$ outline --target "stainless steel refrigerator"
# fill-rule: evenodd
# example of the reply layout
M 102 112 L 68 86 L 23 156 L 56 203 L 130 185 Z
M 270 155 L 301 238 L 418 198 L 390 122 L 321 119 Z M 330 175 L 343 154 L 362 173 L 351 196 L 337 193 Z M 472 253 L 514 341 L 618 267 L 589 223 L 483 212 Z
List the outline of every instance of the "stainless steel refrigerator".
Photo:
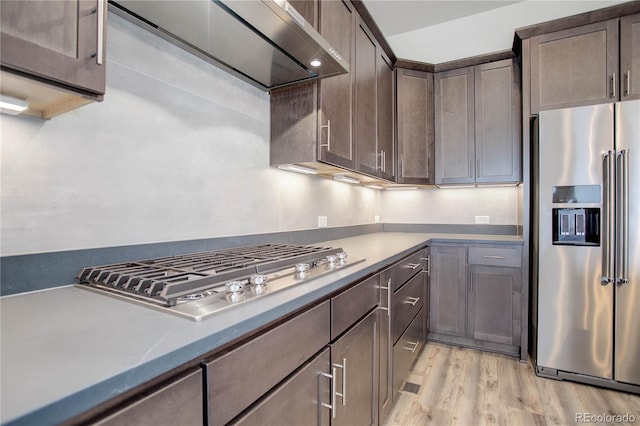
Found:
M 579 381 L 639 393 L 640 387 L 640 100 L 540 112 L 534 146 L 534 231 L 534 270 L 533 285 L 538 291 L 533 297 L 537 307 L 533 320 L 536 337 L 536 371 L 542 376 Z

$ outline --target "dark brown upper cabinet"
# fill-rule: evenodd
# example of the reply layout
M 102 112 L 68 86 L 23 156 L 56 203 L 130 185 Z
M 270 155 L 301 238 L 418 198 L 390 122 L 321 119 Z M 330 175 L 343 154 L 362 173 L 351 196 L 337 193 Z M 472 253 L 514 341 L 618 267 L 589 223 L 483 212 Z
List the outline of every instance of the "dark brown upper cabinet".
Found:
M 432 73 L 400 68 L 396 68 L 396 75 L 397 142 L 398 162 L 397 182 L 403 184 L 416 184 L 433 185 L 435 181 L 434 138 L 434 78 Z
M 25 1 L 3 0 L 0 12 L 1 21 L 0 60 L 2 67 L 1 90 L 2 94 L 28 100 L 30 104 L 28 114 L 48 118 L 93 101 L 101 100 L 105 90 L 105 68 L 106 0 L 63 0 Z
M 394 150 L 393 119 L 393 70 L 390 61 L 365 24 L 359 19 L 356 37 L 355 90 L 355 144 L 357 164 L 356 170 L 362 173 L 392 181 L 394 180 Z
M 640 14 L 637 14 L 621 18 L 620 23 L 620 70 L 622 87 L 621 88 L 621 100 L 628 100 L 640 98 Z
M 519 65 L 516 60 L 509 59 L 465 68 L 442 72 L 435 74 L 435 183 L 439 185 L 458 184 L 476 184 L 515 183 L 520 181 L 521 160 L 520 125 L 521 98 Z
M 316 13 L 315 16 L 303 16 L 307 21 L 317 23 L 319 32 L 350 64 L 351 69 L 349 73 L 324 79 L 288 86 L 271 91 L 271 165 L 321 162 L 353 170 L 355 166 L 355 151 L 353 145 L 353 92 L 356 14 L 351 3 L 343 1 L 312 2 L 315 7 L 310 7 L 309 2 L 304 2 L 301 9 L 306 13 Z
M 325 162 L 350 169 L 355 167 L 353 142 L 352 138 L 353 112 L 353 84 L 354 72 L 348 73 L 318 81 L 319 102 L 318 125 L 319 133 L 318 140 L 319 158 Z M 355 27 L 356 13 L 351 4 L 343 1 L 319 1 L 319 32 L 350 64 L 354 64 L 355 44 Z
M 379 168 L 379 157 L 377 134 L 377 52 L 375 40 L 363 23 L 359 22 L 356 31 L 355 56 L 355 101 L 354 105 L 355 115 L 354 133 L 357 163 L 356 170 L 368 174 L 377 175 Z
M 395 170 L 395 153 L 394 124 L 395 96 L 393 67 L 390 60 L 379 47 L 377 58 L 377 117 L 378 121 L 377 126 L 378 149 L 377 150 L 379 161 L 378 176 L 387 180 L 394 181 L 396 175 Z
M 618 64 L 618 19 L 610 20 L 540 35 L 532 38 L 531 43 L 531 113 L 534 114 L 542 110 L 554 109 L 610 102 L 617 100 L 620 94 Z

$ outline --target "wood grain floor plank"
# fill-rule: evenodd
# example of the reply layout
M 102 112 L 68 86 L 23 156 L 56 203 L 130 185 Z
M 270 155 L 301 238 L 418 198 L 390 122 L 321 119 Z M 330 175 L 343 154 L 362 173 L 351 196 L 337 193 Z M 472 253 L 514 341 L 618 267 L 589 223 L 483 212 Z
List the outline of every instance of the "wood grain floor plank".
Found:
M 421 385 L 419 393 L 401 392 L 391 412 L 382 424 L 390 426 L 429 425 L 494 425 L 516 426 L 543 425 L 576 425 L 577 413 L 586 413 L 594 415 L 633 415 L 640 426 L 640 396 L 566 381 L 559 381 L 537 377 L 531 364 L 519 362 L 517 358 L 470 349 L 436 343 L 427 343 L 414 366 L 409 381 Z

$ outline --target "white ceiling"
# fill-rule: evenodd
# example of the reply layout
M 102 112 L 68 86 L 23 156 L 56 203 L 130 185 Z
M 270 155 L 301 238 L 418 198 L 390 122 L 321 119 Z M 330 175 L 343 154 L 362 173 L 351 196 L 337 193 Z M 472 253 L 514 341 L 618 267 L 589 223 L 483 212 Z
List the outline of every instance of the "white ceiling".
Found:
M 512 48 L 514 29 L 563 17 L 611 6 L 625 1 L 608 0 L 604 1 L 588 0 L 496 0 L 492 1 L 476 0 L 362 0 L 381 30 L 398 58 L 436 64 L 453 60 L 505 50 Z

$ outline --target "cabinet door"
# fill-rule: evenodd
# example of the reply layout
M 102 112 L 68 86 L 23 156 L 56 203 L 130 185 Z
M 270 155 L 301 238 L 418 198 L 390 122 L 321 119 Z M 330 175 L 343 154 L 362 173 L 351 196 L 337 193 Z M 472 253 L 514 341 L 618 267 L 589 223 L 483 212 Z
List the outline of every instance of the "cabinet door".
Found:
M 516 60 L 504 60 L 480 65 L 475 68 L 475 142 L 476 174 L 475 179 L 477 183 L 518 182 L 520 178 L 520 147 L 521 129 L 519 67 Z
M 398 163 L 397 182 L 405 184 L 433 184 L 435 180 L 435 170 L 434 125 L 433 74 L 429 73 L 398 68 L 396 72 L 397 84 L 397 127 Z
M 343 336 L 331 345 L 332 370 L 336 371 L 334 379 L 337 393 L 335 399 L 335 416 L 332 420 L 332 425 L 347 425 L 352 426 L 377 424 L 377 399 L 378 395 L 377 382 L 378 369 L 377 360 L 378 350 L 376 337 L 378 326 L 378 310 L 374 310 Z
M 611 20 L 533 37 L 531 41 L 531 113 L 535 114 L 540 111 L 544 110 L 611 102 L 617 100 L 619 92 L 618 81 L 618 20 Z
M 97 94 L 103 94 L 105 88 L 104 25 L 106 17 L 106 0 L 67 0 L 23 1 L 3 0 L 0 11 L 1 41 L 0 60 L 3 68 Z
M 621 18 L 620 25 L 620 60 L 621 68 L 620 70 L 622 87 L 621 88 L 622 99 L 627 100 L 640 98 L 640 14 L 637 14 Z
M 380 48 L 377 57 L 377 100 L 378 112 L 377 116 L 378 126 L 377 128 L 378 150 L 380 168 L 378 175 L 383 178 L 393 181 L 395 180 L 394 117 L 394 91 L 393 68 L 389 60 Z
M 353 69 L 348 73 L 321 80 L 319 84 L 319 106 L 318 123 L 319 141 L 318 148 L 321 161 L 351 169 L 355 168 L 353 143 L 352 142 L 352 80 L 354 73 Z M 342 56 L 354 69 L 355 12 L 351 4 L 344 1 L 322 1 L 319 5 L 319 19 L 320 33 Z
M 200 426 L 204 424 L 203 393 L 203 384 L 202 371 L 198 370 L 152 393 L 144 398 L 109 416 L 93 424 L 101 426 L 153 425 L 167 425 L 171 424 Z
M 435 179 L 435 184 L 462 184 L 475 182 L 474 113 L 474 69 L 470 67 L 435 74 L 435 156 L 436 160 Z
M 521 269 L 476 265 L 470 265 L 469 294 L 468 304 L 469 308 L 468 323 L 469 337 L 479 340 L 516 346 L 520 344 L 521 298 Z
M 459 336 L 465 336 L 466 310 L 466 247 L 431 246 L 430 307 L 430 332 Z
M 356 29 L 355 64 L 355 132 L 354 136 L 357 162 L 357 170 L 372 175 L 378 175 L 379 165 L 377 138 L 377 71 L 376 62 L 377 54 L 375 41 L 364 24 L 360 23 Z
M 330 404 L 330 381 L 327 377 L 330 373 L 330 357 L 329 348 L 324 351 L 267 396 L 246 414 L 232 424 L 237 425 L 248 426 L 252 425 L 259 426 L 272 425 L 276 426 L 285 425 L 321 425 L 328 426 L 330 422 L 330 413 L 322 404 Z

